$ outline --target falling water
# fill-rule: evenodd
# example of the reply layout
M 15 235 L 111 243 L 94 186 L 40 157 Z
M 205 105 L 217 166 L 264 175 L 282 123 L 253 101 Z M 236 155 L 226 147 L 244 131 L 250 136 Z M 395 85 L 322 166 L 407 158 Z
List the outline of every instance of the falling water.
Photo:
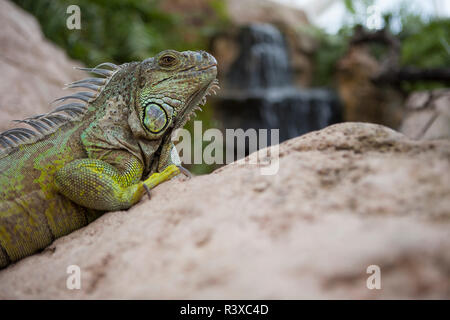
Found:
M 291 69 L 285 41 L 282 35 L 276 28 L 269 24 L 254 24 L 242 29 L 238 40 L 241 45 L 241 49 L 239 55 L 231 67 L 228 76 L 227 83 L 231 88 L 236 89 L 244 88 L 247 90 L 285 87 L 292 84 Z
M 238 39 L 241 48 L 238 56 L 231 66 L 226 81 L 219 103 L 219 112 L 226 128 L 251 128 L 280 129 L 280 137 L 281 141 L 315 130 L 323 128 L 340 120 L 340 109 L 337 97 L 332 91 L 324 89 L 304 89 L 294 86 L 292 79 L 292 71 L 285 39 L 275 27 L 269 24 L 252 24 L 242 29 Z

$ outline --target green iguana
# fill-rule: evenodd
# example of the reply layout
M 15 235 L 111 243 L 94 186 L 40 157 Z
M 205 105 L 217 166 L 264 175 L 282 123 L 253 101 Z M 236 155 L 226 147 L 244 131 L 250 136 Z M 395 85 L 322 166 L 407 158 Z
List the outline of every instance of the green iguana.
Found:
M 151 58 L 118 66 L 111 63 L 104 63 L 94 68 L 78 68 L 100 76 L 77 81 L 66 86 L 70 88 L 87 88 L 94 92 L 81 92 L 54 100 L 61 102 L 72 99 L 81 100 L 59 106 L 52 112 L 19 121 L 30 126 L 11 129 L 0 134 L 0 268 L 43 249 L 56 239 L 84 226 L 107 211 L 126 209 L 137 203 L 149 189 L 183 172 L 178 154 L 171 140 L 173 130 L 183 127 L 190 117 L 206 100 L 206 96 L 217 89 L 217 63 L 214 57 L 204 52 L 166 50 Z

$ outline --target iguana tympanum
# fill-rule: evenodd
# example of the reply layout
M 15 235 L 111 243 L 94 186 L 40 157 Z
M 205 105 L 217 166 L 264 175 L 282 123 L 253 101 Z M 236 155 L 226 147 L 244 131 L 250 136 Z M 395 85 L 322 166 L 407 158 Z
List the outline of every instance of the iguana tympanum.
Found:
M 205 52 L 167 50 L 141 62 L 126 63 L 119 66 L 107 62 L 91 69 L 85 68 L 80 69 L 102 76 L 82 80 L 69 84 L 69 88 L 87 88 L 94 92 L 80 92 L 55 100 L 62 101 L 77 99 L 83 103 L 73 102 L 59 106 L 52 112 L 19 121 L 31 127 L 14 128 L 0 134 L 0 268 L 43 249 L 56 239 L 86 225 L 106 211 L 126 209 L 137 203 L 146 191 L 180 173 L 182 169 L 179 156 L 171 140 L 173 130 L 183 127 L 190 117 L 206 100 L 206 96 L 217 88 L 217 63 L 214 57 Z

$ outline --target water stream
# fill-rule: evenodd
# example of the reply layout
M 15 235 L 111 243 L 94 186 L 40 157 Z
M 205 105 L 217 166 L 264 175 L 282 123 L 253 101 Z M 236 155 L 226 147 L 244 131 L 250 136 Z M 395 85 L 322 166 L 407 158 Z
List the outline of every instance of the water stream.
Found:
M 339 103 L 336 94 L 330 90 L 318 88 L 312 89 L 300 88 L 293 83 L 290 61 L 285 39 L 278 29 L 269 24 L 252 24 L 241 29 L 238 39 L 240 46 L 240 53 L 231 66 L 226 78 L 222 93 L 219 98 L 218 111 L 226 128 L 241 128 L 245 130 L 249 128 L 280 129 L 280 141 L 295 137 L 310 131 L 320 129 L 339 121 L 341 116 Z

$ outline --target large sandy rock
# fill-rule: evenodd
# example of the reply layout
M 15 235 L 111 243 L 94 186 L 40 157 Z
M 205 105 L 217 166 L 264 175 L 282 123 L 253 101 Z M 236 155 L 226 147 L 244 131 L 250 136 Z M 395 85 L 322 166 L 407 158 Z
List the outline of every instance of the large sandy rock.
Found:
M 72 68 L 79 64 L 67 58 L 64 52 L 44 38 L 39 25 L 36 19 L 11 2 L 4 0 L 0 0 L 0 114 L 0 131 L 16 125 L 10 121 L 46 112 L 52 109 L 49 102 L 68 93 L 62 90 L 63 85 L 83 77 L 83 73 Z
M 242 160 L 224 167 L 209 175 L 196 177 L 187 181 L 173 180 L 155 188 L 151 201 L 146 198 L 130 210 L 108 213 L 88 226 L 56 241 L 42 253 L 27 258 L 0 272 L 0 298 L 304 298 L 450 298 L 450 141 L 413 141 L 394 131 L 378 125 L 355 123 L 343 123 L 290 140 L 280 145 L 279 171 L 276 175 L 262 176 L 258 166 Z M 75 264 L 81 268 L 82 289 L 69 291 L 66 286 L 66 267 Z M 367 267 L 375 264 L 381 269 L 381 290 L 366 288 Z

